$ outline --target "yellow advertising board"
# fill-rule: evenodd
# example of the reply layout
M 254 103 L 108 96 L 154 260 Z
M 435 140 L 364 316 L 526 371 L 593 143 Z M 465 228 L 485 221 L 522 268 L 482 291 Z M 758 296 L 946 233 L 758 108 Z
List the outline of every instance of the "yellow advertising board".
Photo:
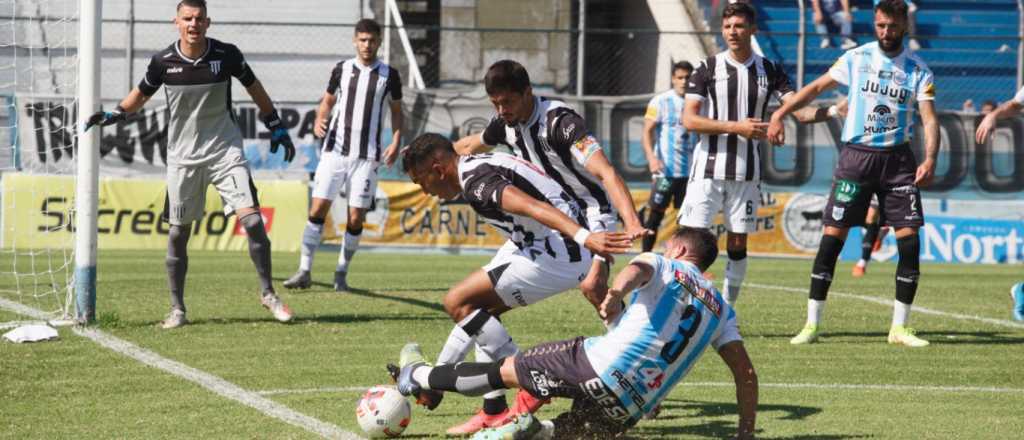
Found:
M 361 242 L 377 246 L 419 246 L 449 248 L 499 248 L 505 239 L 464 203 L 441 203 L 435 198 L 423 194 L 418 186 L 408 182 L 391 181 L 379 183 L 377 190 L 374 209 L 368 213 Z M 757 217 L 757 233 L 751 234 L 748 240 L 749 252 L 756 254 L 787 255 L 814 255 L 821 232 L 821 214 L 825 200 L 822 196 L 794 193 L 764 193 Z M 344 233 L 347 208 L 343 197 L 334 202 L 323 232 L 324 241 L 339 244 Z M 670 206 L 659 232 L 658 243 L 663 242 L 674 230 L 675 209 Z M 645 206 L 649 196 L 649 190 L 632 190 L 632 195 L 638 207 Z M 720 237 L 720 246 L 724 248 L 725 234 L 720 215 L 712 228 Z M 634 249 L 641 249 L 639 241 Z
M 38 175 L 6 172 L 3 176 L 3 214 L 2 241 L 4 247 L 27 248 L 71 248 L 73 244 L 75 178 L 68 176 Z M 160 219 L 164 207 L 166 186 L 163 179 L 123 178 L 104 178 L 100 180 L 97 220 L 98 249 L 166 249 L 167 223 Z M 307 215 L 307 186 L 299 181 L 263 180 L 256 182 L 262 213 L 275 251 L 297 251 Z M 237 250 L 248 248 L 245 233 L 235 217 L 224 214 L 222 200 L 212 186 L 207 191 L 204 217 L 193 224 L 190 249 Z

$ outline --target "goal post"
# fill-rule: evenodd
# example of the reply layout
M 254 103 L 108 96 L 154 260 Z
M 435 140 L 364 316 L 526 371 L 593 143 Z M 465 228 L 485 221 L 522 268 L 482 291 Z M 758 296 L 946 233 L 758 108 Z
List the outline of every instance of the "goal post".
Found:
M 100 109 L 100 52 L 102 25 L 102 0 L 80 0 L 78 67 L 78 119 L 77 123 L 78 142 L 75 201 L 75 266 L 73 280 L 76 310 L 75 317 L 78 322 L 84 324 L 94 322 L 96 315 L 97 212 L 99 183 L 99 152 L 100 132 L 99 128 L 83 133 L 83 120 Z

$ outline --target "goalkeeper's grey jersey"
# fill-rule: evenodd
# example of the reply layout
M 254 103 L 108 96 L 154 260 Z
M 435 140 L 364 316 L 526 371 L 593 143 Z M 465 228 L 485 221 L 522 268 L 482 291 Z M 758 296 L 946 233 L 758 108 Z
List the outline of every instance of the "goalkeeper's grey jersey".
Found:
M 206 53 L 196 59 L 187 58 L 179 49 L 178 41 L 152 57 L 146 74 L 138 87 L 147 96 L 151 96 L 163 85 L 169 111 L 167 161 L 168 165 L 201 165 L 217 161 L 230 148 L 242 148 L 242 134 L 235 120 L 231 104 L 231 76 L 236 77 L 246 88 L 256 80 L 238 47 L 208 37 Z

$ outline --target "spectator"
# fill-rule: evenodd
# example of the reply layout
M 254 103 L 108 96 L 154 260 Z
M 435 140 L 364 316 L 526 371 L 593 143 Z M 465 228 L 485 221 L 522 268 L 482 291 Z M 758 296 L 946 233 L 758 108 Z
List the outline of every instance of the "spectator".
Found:
M 962 105 L 961 111 L 965 113 L 975 113 L 978 111 L 975 107 L 972 99 L 968 98 L 969 99 L 966 99 Z
M 997 106 L 996 102 L 992 100 L 986 100 L 982 105 L 980 113 L 984 115 L 988 114 L 995 110 Z
M 849 0 L 812 0 L 813 16 L 816 31 L 822 38 L 820 45 L 821 48 L 827 48 L 831 46 L 831 42 L 828 30 L 828 24 L 830 23 L 839 29 L 842 40 L 840 47 L 845 50 L 851 49 L 857 46 L 856 42 L 852 37 L 852 15 L 850 11 L 850 7 Z

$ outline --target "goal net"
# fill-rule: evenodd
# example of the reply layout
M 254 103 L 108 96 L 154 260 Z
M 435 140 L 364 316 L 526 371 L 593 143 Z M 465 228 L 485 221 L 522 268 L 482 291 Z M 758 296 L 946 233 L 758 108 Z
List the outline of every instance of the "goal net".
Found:
M 77 74 L 78 0 L 0 0 L 0 64 L 0 189 L 0 298 L 15 302 L 50 313 L 57 319 L 72 314 L 72 278 L 74 271 L 74 244 L 73 217 L 75 177 L 76 109 Z M 0 315 L 0 322 L 14 317 Z

